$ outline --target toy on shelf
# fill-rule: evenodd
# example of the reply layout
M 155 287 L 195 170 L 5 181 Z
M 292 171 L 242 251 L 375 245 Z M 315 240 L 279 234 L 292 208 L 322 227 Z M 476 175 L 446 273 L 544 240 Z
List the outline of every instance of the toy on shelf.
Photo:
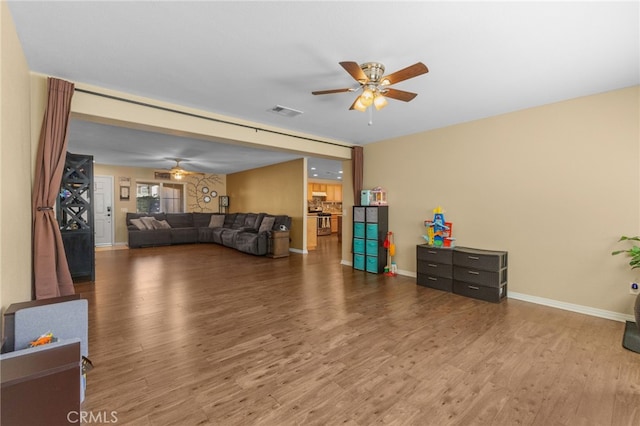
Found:
M 380 206 L 389 204 L 387 202 L 387 195 L 386 190 L 385 190 L 381 187 L 374 187 L 370 192 L 370 205 Z
M 387 251 L 387 264 L 384 269 L 384 274 L 387 276 L 397 276 L 397 265 L 392 259 L 395 255 L 395 245 L 393 236 L 393 232 L 388 232 L 384 242 L 383 246 Z
M 423 236 L 429 246 L 449 248 L 455 246 L 455 238 L 452 237 L 452 222 L 446 222 L 442 208 L 439 206 L 433 210 L 434 216 L 433 220 L 425 220 L 424 224 L 427 234 Z

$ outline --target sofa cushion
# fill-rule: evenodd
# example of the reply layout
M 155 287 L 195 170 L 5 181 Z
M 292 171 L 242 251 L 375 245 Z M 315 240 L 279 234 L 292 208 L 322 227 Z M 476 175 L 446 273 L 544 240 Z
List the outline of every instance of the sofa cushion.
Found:
M 193 227 L 191 228 L 171 228 L 171 244 L 175 244 L 198 243 L 198 229 Z
M 166 218 L 168 222 L 172 228 L 187 228 L 194 227 L 193 220 L 193 213 L 169 213 Z
M 237 213 L 235 217 L 235 219 L 232 225 L 231 224 L 231 229 L 240 229 L 244 228 L 245 221 L 247 214 L 243 213 Z
M 209 228 L 214 228 L 223 227 L 225 219 L 225 215 L 218 214 L 215 214 L 211 215 L 210 221 L 208 225 Z
M 157 221 L 159 220 L 154 220 L 153 223 L 154 229 L 170 229 L 171 227 L 167 221 L 165 220 Z
M 258 231 L 259 233 L 268 231 L 272 230 L 276 218 L 273 216 L 265 216 L 262 220 Z
M 264 215 L 262 214 L 248 213 L 245 218 L 243 228 L 250 230 L 252 230 L 257 231 Z
M 144 225 L 145 225 L 146 229 L 151 230 L 155 229 L 153 223 L 156 219 L 154 217 L 148 216 L 144 216 L 146 217 L 141 217 L 140 219 Z
M 137 218 L 133 219 L 130 219 L 130 223 L 135 226 L 138 230 L 145 230 L 147 229 L 141 219 Z
M 236 214 L 234 213 L 230 214 L 225 214 L 225 219 L 223 227 L 226 228 L 231 228 L 234 222 L 235 222 Z
M 210 219 L 213 214 L 214 213 L 212 213 L 193 212 L 193 226 L 197 228 L 203 227 L 207 227 L 209 225 Z

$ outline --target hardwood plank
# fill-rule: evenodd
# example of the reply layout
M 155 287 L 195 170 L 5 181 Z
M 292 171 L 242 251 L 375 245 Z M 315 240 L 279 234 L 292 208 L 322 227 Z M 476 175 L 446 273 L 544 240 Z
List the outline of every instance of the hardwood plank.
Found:
M 176 424 L 247 425 L 360 425 L 381 424 L 404 425 L 623 425 L 640 424 L 640 356 L 621 347 L 624 324 L 509 299 L 497 305 L 418 286 L 412 277 L 374 275 L 340 265 L 340 248 L 335 235 L 324 237 L 316 250 L 306 256 L 293 253 L 286 258 L 272 259 L 248 255 L 215 245 L 187 245 L 127 250 L 96 251 L 96 284 L 78 284 L 75 289 L 89 301 L 89 351 L 95 367 L 89 374 L 84 411 L 116 411 L 119 424 L 161 425 Z

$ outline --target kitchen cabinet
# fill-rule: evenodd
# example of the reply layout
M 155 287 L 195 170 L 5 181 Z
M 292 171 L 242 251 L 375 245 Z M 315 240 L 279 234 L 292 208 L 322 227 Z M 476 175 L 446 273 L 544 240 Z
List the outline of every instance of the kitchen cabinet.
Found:
M 334 200 L 332 201 L 341 202 L 342 202 L 342 185 L 340 184 L 336 184 L 338 185 L 334 185 Z
M 315 192 L 326 192 L 327 190 L 327 184 L 317 183 L 312 183 L 312 191 Z
M 307 218 L 307 251 L 315 250 L 317 247 L 317 215 L 308 215 Z
M 338 217 L 342 215 L 336 214 L 332 214 L 331 219 L 331 234 L 339 232 L 338 231 Z
M 326 195 L 327 193 L 326 200 L 326 201 L 331 202 L 335 201 L 335 185 L 331 184 L 327 184 Z

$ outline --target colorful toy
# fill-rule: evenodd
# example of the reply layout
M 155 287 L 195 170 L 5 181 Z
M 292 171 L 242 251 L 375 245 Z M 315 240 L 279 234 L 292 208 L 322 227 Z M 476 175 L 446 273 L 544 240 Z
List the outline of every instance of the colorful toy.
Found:
M 395 254 L 395 245 L 392 232 L 388 232 L 383 245 L 384 248 L 387 249 L 387 264 L 384 269 L 384 274 L 387 276 L 397 276 L 397 267 L 396 263 L 392 259 Z
M 436 247 L 453 247 L 455 239 L 452 236 L 452 222 L 446 222 L 442 208 L 439 206 L 433 210 L 434 216 L 433 220 L 425 220 L 424 224 L 426 228 L 427 234 L 423 236 L 428 245 Z
M 40 336 L 36 339 L 34 341 L 30 342 L 30 347 L 33 347 L 45 345 L 53 342 L 56 341 L 56 340 L 51 332 L 49 332 Z

